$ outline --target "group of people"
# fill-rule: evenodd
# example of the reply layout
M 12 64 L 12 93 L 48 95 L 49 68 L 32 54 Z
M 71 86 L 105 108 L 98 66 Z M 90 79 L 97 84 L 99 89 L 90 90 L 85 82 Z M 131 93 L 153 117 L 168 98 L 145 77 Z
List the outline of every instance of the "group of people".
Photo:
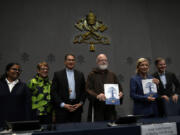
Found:
M 165 59 L 161 58 L 157 58 L 155 61 L 155 65 L 158 71 L 151 75 L 148 74 L 149 68 L 149 64 L 148 60 L 144 58 L 141 58 L 137 60 L 136 69 L 136 75 L 131 78 L 130 81 L 130 96 L 133 100 L 134 102 L 134 106 L 133 111 L 135 115 L 143 115 L 146 117 L 156 117 L 160 116 L 161 117 L 166 116 L 164 102 L 168 102 L 171 100 L 175 103 L 179 102 L 178 101 L 178 95 L 180 92 L 180 85 L 178 80 L 174 73 L 168 72 L 166 69 L 166 63 Z M 145 79 L 152 79 L 152 80 L 157 86 L 157 94 L 144 94 L 142 83 L 142 79 L 143 81 Z
M 64 61 L 65 68 L 54 73 L 53 80 L 49 80 L 48 75 L 49 67 L 47 62 L 40 62 L 37 66 L 37 74 L 26 84 L 19 79 L 21 72 L 21 66 L 17 63 L 9 63 L 6 67 L 5 72 L 0 79 L 0 126 L 3 126 L 5 121 L 38 120 L 42 123 L 45 124 L 53 122 L 58 123 L 77 122 L 81 122 L 81 116 L 86 98 L 90 99 L 89 100 L 88 121 L 107 121 L 116 119 L 116 114 L 115 105 L 108 105 L 105 103 L 106 97 L 104 93 L 104 84 L 118 84 L 119 88 L 119 98 L 122 104 L 123 96 L 122 85 L 120 84 L 116 75 L 108 69 L 108 60 L 106 54 L 99 54 L 96 58 L 97 67 L 90 72 L 86 81 L 83 73 L 75 69 L 76 57 L 72 54 L 66 54 Z M 180 89 L 179 81 L 173 73 L 166 71 L 166 61 L 162 58 L 156 59 L 155 64 L 158 70 L 157 72 L 152 75 L 148 75 L 149 68 L 149 64 L 148 60 L 144 58 L 137 59 L 136 74 L 130 80 L 130 96 L 134 102 L 133 114 L 138 115 L 143 115 L 146 117 L 152 117 L 165 116 L 163 105 L 164 101 L 168 102 L 171 98 L 175 104 L 178 100 L 178 96 Z M 153 81 L 157 86 L 157 96 L 143 94 L 142 79 L 153 79 Z

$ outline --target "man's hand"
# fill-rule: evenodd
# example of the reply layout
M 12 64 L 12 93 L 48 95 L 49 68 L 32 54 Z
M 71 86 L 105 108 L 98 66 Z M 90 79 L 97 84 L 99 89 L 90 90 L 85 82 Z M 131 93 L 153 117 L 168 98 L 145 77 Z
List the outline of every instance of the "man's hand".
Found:
M 80 103 L 76 104 L 74 104 L 73 107 L 75 110 L 82 106 L 82 104 Z
M 105 101 L 106 98 L 104 94 L 102 93 L 99 94 L 99 96 L 98 94 L 96 98 L 100 101 Z
M 169 101 L 169 97 L 165 95 L 161 96 L 161 98 L 165 99 L 168 103 Z
M 64 107 L 66 109 L 70 112 L 71 112 L 75 111 L 75 107 L 74 109 L 73 105 L 67 104 L 65 104 Z
M 178 95 L 176 94 L 175 93 L 172 97 L 173 102 L 176 103 L 178 102 Z
M 123 94 L 120 90 L 119 95 L 119 97 L 122 98 L 123 96 Z
M 158 79 L 154 78 L 153 78 L 152 82 L 153 82 L 157 85 L 158 85 L 160 81 Z

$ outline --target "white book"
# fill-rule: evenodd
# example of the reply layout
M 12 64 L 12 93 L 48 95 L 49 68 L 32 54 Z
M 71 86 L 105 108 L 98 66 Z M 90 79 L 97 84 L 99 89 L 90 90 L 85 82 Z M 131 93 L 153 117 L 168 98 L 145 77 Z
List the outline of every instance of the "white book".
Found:
M 106 99 L 106 104 L 112 104 L 113 105 L 120 104 L 120 100 L 118 99 L 120 99 L 119 94 L 119 88 L 118 84 L 104 84 L 104 91 Z
M 145 95 L 150 95 L 148 94 L 152 95 L 157 94 L 157 88 L 156 84 L 152 81 L 154 79 L 146 79 L 142 80 L 143 91 Z

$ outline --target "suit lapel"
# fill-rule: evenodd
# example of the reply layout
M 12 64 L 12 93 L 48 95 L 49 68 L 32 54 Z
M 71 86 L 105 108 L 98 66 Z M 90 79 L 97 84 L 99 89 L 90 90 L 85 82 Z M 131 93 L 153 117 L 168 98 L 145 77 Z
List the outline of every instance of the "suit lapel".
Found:
M 168 73 L 166 72 L 165 71 L 166 83 L 166 89 L 168 84 L 170 78 Z
M 154 78 L 158 79 L 160 83 L 158 84 L 161 85 L 162 83 L 160 77 L 158 73 L 159 72 L 155 72 L 153 76 Z
M 77 96 L 78 87 L 77 89 L 78 78 L 78 74 L 76 70 L 74 70 L 74 76 L 75 86 L 75 90 Z
M 69 88 L 67 76 L 66 71 L 66 70 L 65 68 L 63 72 L 64 80 L 65 88 L 65 92 L 67 92 L 68 93 L 68 97 L 69 97 Z
M 137 82 L 139 86 L 139 88 L 142 88 L 142 78 L 138 75 L 136 75 L 136 77 L 138 81 Z
M 10 94 L 11 94 L 8 84 L 5 79 L 4 81 L 3 79 L 4 83 L 4 86 L 6 91 L 4 92 Z
M 164 87 L 164 86 L 160 78 L 160 76 L 157 71 L 156 76 L 157 78 L 160 82 L 161 87 L 165 88 Z
M 157 79 L 159 79 L 160 83 L 159 85 L 163 88 L 164 88 L 163 82 L 161 81 L 160 76 L 157 71 L 156 74 Z M 167 81 L 166 85 L 167 87 L 168 79 L 166 71 L 165 73 L 166 83 Z

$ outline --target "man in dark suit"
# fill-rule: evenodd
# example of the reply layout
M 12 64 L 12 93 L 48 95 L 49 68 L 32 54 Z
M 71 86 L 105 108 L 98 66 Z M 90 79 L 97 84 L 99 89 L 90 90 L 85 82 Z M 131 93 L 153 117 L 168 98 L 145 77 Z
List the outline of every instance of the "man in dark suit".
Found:
M 157 69 L 157 72 L 154 73 L 153 76 L 158 79 L 160 80 L 159 86 L 158 89 L 158 93 L 162 99 L 163 99 L 168 102 L 170 99 L 171 98 L 174 103 L 177 103 L 179 97 L 178 95 L 180 91 L 180 85 L 178 80 L 175 74 L 170 72 L 166 71 L 166 63 L 165 59 L 161 58 L 157 58 L 155 61 L 155 65 Z M 161 115 L 165 115 L 163 114 L 162 113 L 164 113 L 162 108 L 161 107 L 161 112 L 160 111 Z M 162 106 L 162 103 L 160 103 L 160 106 Z
M 82 106 L 84 102 L 86 97 L 85 88 L 85 79 L 83 73 L 74 69 L 75 65 L 75 56 L 72 54 L 68 54 L 65 56 L 65 60 L 64 63 L 66 68 L 54 73 L 54 75 L 51 88 L 51 95 L 52 101 L 54 105 L 56 117 L 56 121 L 57 123 L 76 122 L 80 122 L 81 120 Z

